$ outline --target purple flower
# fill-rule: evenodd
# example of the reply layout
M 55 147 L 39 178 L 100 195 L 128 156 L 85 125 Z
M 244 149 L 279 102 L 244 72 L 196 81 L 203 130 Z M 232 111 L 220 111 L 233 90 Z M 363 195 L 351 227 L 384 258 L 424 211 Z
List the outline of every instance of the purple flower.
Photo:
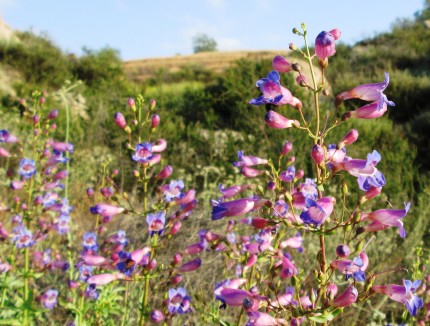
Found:
M 369 191 L 372 187 L 379 188 L 385 185 L 386 181 L 384 175 L 375 167 L 381 159 L 381 155 L 375 150 L 367 155 L 367 160 L 353 159 L 345 157 L 343 161 L 335 162 L 331 162 L 332 169 L 336 171 L 345 170 L 354 176 L 358 177 L 357 181 L 360 189 L 364 191 Z
M 94 267 L 90 266 L 86 266 L 84 265 L 79 267 L 79 280 L 86 282 L 88 278 L 92 276 L 94 269 Z
M 365 232 L 374 232 L 386 229 L 390 227 L 399 227 L 399 233 L 402 238 L 406 237 L 406 232 L 403 226 L 401 219 L 405 217 L 408 212 L 410 207 L 410 203 L 404 203 L 405 207 L 404 209 L 393 210 L 389 209 L 382 209 L 369 213 L 363 213 L 361 216 L 361 221 L 369 221 L 373 222 L 363 228 Z
M 149 227 L 149 232 L 151 237 L 155 235 L 156 234 L 160 235 L 163 233 L 165 224 L 165 214 L 163 211 L 153 214 L 148 214 L 146 218 L 146 221 Z
M 358 297 L 358 292 L 356 288 L 352 286 L 349 286 L 346 290 L 332 301 L 331 301 L 330 305 L 334 306 L 335 307 L 346 307 L 356 302 Z
M 332 267 L 338 270 L 346 276 L 346 279 L 348 279 L 352 276 L 356 281 L 364 282 L 366 278 L 364 271 L 367 269 L 369 261 L 366 252 L 362 252 L 357 256 L 353 260 L 339 259 L 334 260 L 331 264 Z
M 62 214 L 63 215 L 60 215 L 57 221 L 57 225 L 56 223 L 58 233 L 64 235 L 62 234 L 67 234 L 70 230 L 69 221 L 70 223 L 70 217 L 71 216 Z
M 247 167 L 261 164 L 267 164 L 268 162 L 268 160 L 267 159 L 263 159 L 259 157 L 253 156 L 247 156 L 243 155 L 243 151 L 238 151 L 238 161 L 233 163 L 234 166 L 236 167 L 247 166 Z
M 318 35 L 315 41 L 315 52 L 317 56 L 321 59 L 325 59 L 329 57 L 334 55 L 336 51 L 335 48 L 335 41 L 339 38 L 341 33 L 339 29 L 334 29 L 329 32 L 323 31 Z
M 4 143 L 2 142 L 9 143 L 13 143 L 17 142 L 17 137 L 13 135 L 11 135 L 8 131 L 3 129 L 4 130 L 0 130 L 0 143 Z
M 227 216 L 239 216 L 245 214 L 249 212 L 254 208 L 255 200 L 250 198 L 244 198 L 226 202 L 219 202 L 212 200 L 213 207 L 212 208 L 212 220 L 217 220 Z
M 24 225 L 20 225 L 13 229 L 13 238 L 12 240 L 15 244 L 18 249 L 20 249 L 26 247 L 30 247 L 34 245 L 33 235 L 31 231 L 27 230 Z
M 424 304 L 422 299 L 413 294 L 420 286 L 422 281 L 419 280 L 412 282 L 409 280 L 403 280 L 403 285 L 390 284 L 388 285 L 373 285 L 372 290 L 378 293 L 386 294 L 389 298 L 395 301 L 403 303 L 406 307 L 409 312 L 412 316 L 416 316 L 419 308 L 423 307 Z
M 133 160 L 140 163 L 146 163 L 150 161 L 153 157 L 152 148 L 152 144 L 149 142 L 144 142 L 146 143 L 141 143 L 136 145 L 135 148 L 135 154 L 131 156 Z
M 98 249 L 97 238 L 97 234 L 93 232 L 86 232 L 83 236 L 83 240 L 82 245 L 85 251 L 86 250 L 97 251 Z
M 298 274 L 298 270 L 294 263 L 291 259 L 291 257 L 289 254 L 283 253 L 282 256 L 282 268 L 280 276 L 282 278 L 289 278 L 294 276 Z
M 48 309 L 52 309 L 56 306 L 57 302 L 58 291 L 53 289 L 49 289 L 51 290 L 46 291 L 41 297 L 40 301 L 43 303 L 44 307 Z
M 327 217 L 331 215 L 335 202 L 336 201 L 334 197 L 323 197 L 316 201 L 310 198 L 306 198 L 305 202 L 308 209 L 300 214 L 300 217 L 303 222 L 307 224 L 312 224 L 317 226 L 322 225 Z
M 117 206 L 104 203 L 101 203 L 89 208 L 91 213 L 96 215 L 98 214 L 102 216 L 105 222 L 108 222 L 113 216 L 121 213 L 124 212 L 124 208 Z
M 27 179 L 33 176 L 36 172 L 36 165 L 34 160 L 24 158 L 20 161 L 18 173 L 26 179 Z
M 289 104 L 297 108 L 301 107 L 302 105 L 301 101 L 296 98 L 292 96 L 291 92 L 286 88 L 280 85 L 280 74 L 276 71 L 272 71 L 268 73 L 267 78 L 263 78 L 257 81 L 256 86 L 259 88 L 263 95 L 250 101 L 249 104 L 256 105 L 270 104 L 275 105 L 280 105 Z
M 161 189 L 165 195 L 166 197 L 166 201 L 170 202 L 176 198 L 180 198 L 182 193 L 182 189 L 184 189 L 184 184 L 182 180 L 172 180 L 169 185 L 165 185 L 161 187 Z
M 169 312 L 172 314 L 178 313 L 179 314 L 190 313 L 191 309 L 190 303 L 191 299 L 187 294 L 186 290 L 184 288 L 180 287 L 176 289 L 169 289 L 168 294 L 167 307 Z
M 84 297 L 89 298 L 95 300 L 97 300 L 99 296 L 99 292 L 98 292 L 95 284 L 91 284 L 85 289 L 84 293 Z
M 280 179 L 285 182 L 291 182 L 294 180 L 295 174 L 296 171 L 294 166 L 290 166 L 286 171 L 281 172 L 280 176 L 279 174 L 279 179 Z

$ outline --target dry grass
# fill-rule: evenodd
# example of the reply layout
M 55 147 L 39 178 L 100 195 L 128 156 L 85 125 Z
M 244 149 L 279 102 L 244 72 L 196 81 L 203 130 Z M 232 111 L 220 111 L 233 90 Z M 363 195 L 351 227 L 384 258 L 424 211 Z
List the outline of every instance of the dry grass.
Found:
M 162 71 L 170 73 L 176 72 L 184 68 L 191 66 L 199 67 L 216 72 L 221 72 L 231 65 L 236 61 L 240 59 L 248 59 L 254 61 L 264 59 L 271 59 L 278 54 L 285 54 L 286 50 L 280 50 L 278 51 L 246 51 L 224 52 L 206 52 L 183 56 L 180 55 L 172 57 L 153 58 L 128 61 L 124 63 L 124 68 L 127 75 L 131 80 L 139 81 L 143 81 L 154 76 L 158 72 Z

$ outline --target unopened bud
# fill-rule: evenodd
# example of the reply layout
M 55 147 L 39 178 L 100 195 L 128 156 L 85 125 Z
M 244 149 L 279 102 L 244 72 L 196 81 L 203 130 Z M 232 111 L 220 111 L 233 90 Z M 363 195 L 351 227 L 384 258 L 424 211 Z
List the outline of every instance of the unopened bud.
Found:
M 315 144 L 312 148 L 311 152 L 311 156 L 313 160 L 316 164 L 320 164 L 324 161 L 325 155 L 325 151 L 323 147 L 321 145 Z
M 36 115 L 33 116 L 33 124 L 38 124 L 40 121 L 40 116 L 36 114 Z
M 116 112 L 114 115 L 114 121 L 116 125 L 122 129 L 126 128 L 127 126 L 127 124 L 125 118 L 121 112 Z
M 323 58 L 325 59 L 319 58 L 318 61 L 319 66 L 323 69 L 327 67 L 328 65 L 328 58 Z
M 158 114 L 154 114 L 153 116 L 152 114 L 151 121 L 151 126 L 152 128 L 156 128 L 159 125 L 160 121 L 160 116 Z
M 296 63 L 293 63 L 292 66 L 292 70 L 297 71 L 295 72 L 300 72 L 301 68 L 300 64 Z
M 346 182 L 343 181 L 342 184 L 342 195 L 345 196 L 347 195 L 348 191 L 348 187 L 346 183 Z
M 300 35 L 301 34 L 299 30 L 297 28 L 293 28 L 292 32 L 293 34 L 297 34 Z
M 326 88 L 324 88 L 322 92 L 323 95 L 325 96 L 329 96 L 330 94 L 329 90 Z
M 339 245 L 336 249 L 336 253 L 339 257 L 344 258 L 348 257 L 350 254 L 350 247 L 345 244 L 341 244 L 343 245 Z
M 54 110 L 51 110 L 47 117 L 47 119 L 51 119 L 50 120 L 54 119 L 58 117 L 58 110 L 56 109 L 52 109 Z
M 128 101 L 128 105 L 132 111 L 136 111 L 135 100 L 133 98 L 129 98 Z
M 289 49 L 293 51 L 297 50 L 297 46 L 293 43 L 290 43 L 289 45 Z
M 285 141 L 281 150 L 280 155 L 284 156 L 288 154 L 292 149 L 293 146 L 291 142 L 287 141 Z
M 155 108 L 156 104 L 156 103 L 155 99 L 151 99 L 150 102 L 150 109 L 151 111 Z

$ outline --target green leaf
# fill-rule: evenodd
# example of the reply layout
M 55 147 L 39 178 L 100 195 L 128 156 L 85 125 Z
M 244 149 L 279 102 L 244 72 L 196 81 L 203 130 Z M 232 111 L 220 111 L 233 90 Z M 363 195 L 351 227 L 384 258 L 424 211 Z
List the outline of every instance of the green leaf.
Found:
M 312 316 L 307 316 L 308 319 L 312 321 L 314 321 L 318 323 L 324 323 L 328 321 L 330 321 L 336 316 L 334 315 L 330 313 L 331 314 L 322 315 L 324 314 L 316 314 Z

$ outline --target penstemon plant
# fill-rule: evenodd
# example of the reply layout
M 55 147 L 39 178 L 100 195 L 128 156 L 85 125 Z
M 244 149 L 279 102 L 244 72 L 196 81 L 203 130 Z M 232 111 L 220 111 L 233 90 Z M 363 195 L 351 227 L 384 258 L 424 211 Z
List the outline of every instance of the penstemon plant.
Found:
M 411 316 L 415 317 L 424 303 L 415 293 L 421 285 L 421 280 L 413 281 L 405 279 L 397 284 L 384 284 L 382 277 L 389 273 L 406 273 L 402 268 L 385 271 L 372 270 L 372 259 L 365 251 L 373 245 L 374 233 L 393 227 L 397 227 L 401 238 L 407 236 L 402 221 L 410 209 L 410 203 L 405 203 L 403 208 L 370 210 L 367 203 L 380 194 L 386 182 L 384 174 L 376 167 L 382 156 L 375 150 L 364 159 L 348 157 L 345 149 L 358 139 L 359 132 L 354 128 L 335 144 L 328 144 L 327 140 L 335 128 L 349 119 L 374 119 L 382 116 L 393 103 L 384 93 L 389 84 L 389 74 L 385 72 L 385 78 L 382 82 L 357 86 L 336 96 L 332 116 L 323 116 L 320 103 L 320 96 L 329 96 L 329 88 L 325 75 L 330 59 L 336 52 L 335 45 L 341 34 L 339 29 L 321 32 L 315 39 L 314 54 L 308 44 L 306 25 L 302 24 L 301 30 L 294 28 L 293 33 L 303 38 L 305 43 L 304 51 L 290 43 L 290 49 L 300 54 L 308 66 L 307 72 L 297 63 L 292 64 L 279 54 L 272 60 L 273 70 L 255 83 L 263 95 L 251 100 L 249 104 L 266 107 L 265 121 L 268 127 L 276 129 L 295 129 L 310 140 L 311 145 L 308 150 L 313 166 L 313 175 L 306 178 L 303 170 L 296 170 L 294 165 L 293 144 L 287 141 L 282 145 L 277 162 L 239 152 L 237 161 L 233 163 L 245 177 L 256 181 L 245 185 L 234 185 L 228 188 L 220 187 L 221 197 L 212 201 L 212 221 L 229 218 L 226 236 L 202 229 L 212 249 L 224 253 L 227 264 L 226 278 L 215 285 L 214 295 L 222 308 L 238 307 L 236 325 L 243 325 L 247 319 L 247 325 L 298 325 L 304 323 L 329 323 L 336 317 L 340 318 L 348 306 L 365 301 L 378 294 L 382 294 L 405 305 Z M 281 73 L 297 73 L 296 83 L 312 94 L 313 108 L 304 107 L 301 100 L 293 96 L 290 90 L 281 85 Z M 348 207 L 348 186 L 342 181 L 346 173 L 357 179 L 357 186 L 363 193 L 352 207 Z M 369 103 L 355 110 L 339 114 L 343 101 L 357 98 Z M 286 105 L 294 107 L 298 119 L 288 119 L 281 113 Z M 219 312 L 212 312 L 204 319 L 228 325 Z M 328 246 L 328 239 L 339 241 L 337 247 Z M 265 187 L 258 183 L 264 178 Z M 321 71 L 317 80 L 317 68 Z
M 186 190 L 183 180 L 169 180 L 174 170 L 169 164 L 160 169 L 161 153 L 167 148 L 167 142 L 163 139 L 153 140 L 160 123 L 160 117 L 156 112 L 156 103 L 153 99 L 145 109 L 143 97 L 139 96 L 135 101 L 132 97 L 128 101 L 129 113 L 131 117 L 129 125 L 123 113 L 117 112 L 114 116 L 114 123 L 123 131 L 127 138 L 127 148 L 135 168 L 132 172 L 137 188 L 133 193 L 135 197 L 122 190 L 115 180 L 120 171 L 109 168 L 109 161 L 102 164 L 103 173 L 98 191 L 92 188 L 87 189 L 87 195 L 95 203 L 88 209 L 95 217 L 93 230 L 83 235 L 82 249 L 79 264 L 79 280 L 74 280 L 75 286 L 81 287 L 83 300 L 75 307 L 68 308 L 79 311 L 78 324 L 84 323 L 82 317 L 92 311 L 96 312 L 96 322 L 100 323 L 107 314 L 114 313 L 118 315 L 122 325 L 136 324 L 145 325 L 150 322 L 159 323 L 163 321 L 170 324 L 175 317 L 194 311 L 187 291 L 181 284 L 184 274 L 198 269 L 202 262 L 200 258 L 187 258 L 200 252 L 205 248 L 186 248 L 182 251 L 176 249 L 172 253 L 172 246 L 184 220 L 188 219 L 196 206 L 195 189 Z M 109 222 L 119 218 L 130 217 L 144 226 L 135 241 L 129 241 L 124 230 L 108 231 Z M 100 299 L 111 303 L 112 311 L 103 311 L 98 308 L 102 306 Z M 120 281 L 126 286 L 114 288 Z M 122 294 L 122 299 L 117 301 L 118 292 Z
M 27 136 L 21 139 L 5 129 L 0 130 L 1 155 L 4 162 L 5 173 L 3 177 L 9 189 L 3 199 L 8 201 L 0 203 L 2 218 L 0 225 L 1 239 L 7 248 L 3 247 L 2 251 L 5 255 L 0 259 L 0 269 L 2 273 L 2 284 L 0 308 L 0 315 L 5 324 L 27 325 L 39 320 L 57 305 L 58 290 L 50 286 L 48 279 L 62 278 L 65 271 L 73 273 L 68 256 L 68 235 L 70 228 L 70 217 L 73 207 L 69 205 L 64 182 L 67 178 L 69 171 L 65 168 L 69 154 L 73 152 L 73 145 L 67 142 L 55 141 L 52 137 L 56 129 L 55 121 L 59 113 L 58 109 L 49 109 L 45 94 L 35 91 L 30 102 L 21 99 L 20 104 L 22 123 L 21 128 L 28 122 Z M 71 85 L 65 92 L 72 90 L 77 85 Z M 54 272 L 49 277 L 48 272 Z

